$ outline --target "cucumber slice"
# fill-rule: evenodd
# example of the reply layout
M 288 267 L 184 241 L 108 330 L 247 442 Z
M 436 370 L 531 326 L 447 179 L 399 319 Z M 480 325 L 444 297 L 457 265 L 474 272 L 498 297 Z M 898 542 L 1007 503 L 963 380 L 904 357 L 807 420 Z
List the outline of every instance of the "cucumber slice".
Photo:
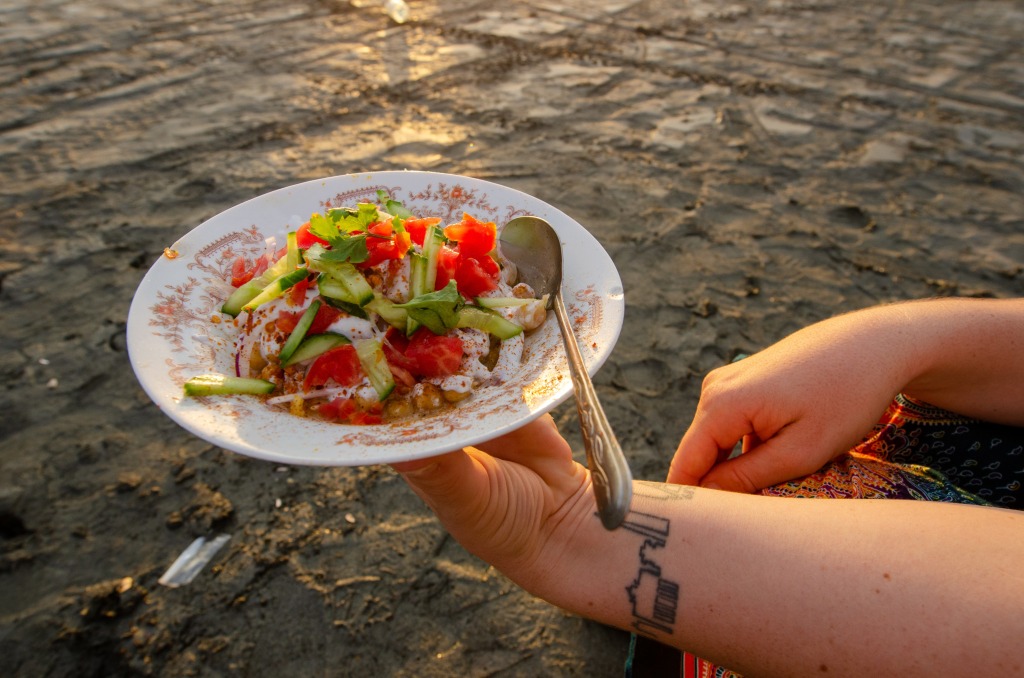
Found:
M 281 366 L 285 367 L 312 359 L 340 345 L 351 343 L 347 337 L 336 333 L 325 333 L 306 336 L 287 361 L 281 359 Z
M 369 320 L 369 316 L 365 309 L 354 303 L 349 303 L 321 295 L 321 298 L 329 305 L 344 312 L 350 316 Z
M 473 328 L 483 330 L 503 340 L 512 338 L 523 332 L 523 328 L 491 310 L 467 306 L 460 309 L 456 326 L 462 328 Z
M 307 277 L 309 271 L 305 268 L 300 268 L 286 273 L 277 278 L 257 295 L 243 306 L 242 310 L 250 313 L 259 306 L 281 296 L 287 290 L 299 282 Z
M 372 288 L 363 276 L 352 263 L 345 261 L 334 261 L 324 258 L 328 251 L 318 243 L 306 250 L 306 257 L 311 269 L 318 271 L 335 280 L 346 288 L 352 298 L 359 306 L 363 306 L 373 299 L 374 294 Z
M 289 270 L 297 268 L 301 265 L 301 253 L 298 247 L 297 240 L 297 231 L 292 231 L 287 233 L 286 238 L 286 252 L 285 259 Z
M 414 298 L 424 293 L 425 285 L 424 279 L 427 261 L 426 258 L 418 254 L 410 254 L 410 298 Z M 411 336 L 421 324 L 413 318 L 407 318 L 406 331 L 407 336 Z
M 261 275 L 236 288 L 222 306 L 221 311 L 235 318 L 242 310 L 244 306 L 257 296 L 271 283 L 276 279 L 294 268 L 288 266 L 287 255 L 276 262 Z
M 395 386 L 394 379 L 383 351 L 381 341 L 377 339 L 363 339 L 354 343 L 356 352 L 361 364 L 377 394 L 380 401 L 385 400 L 391 393 Z
M 343 262 L 335 267 L 330 271 L 328 271 L 328 275 L 337 279 L 343 284 L 356 299 L 357 303 L 361 306 L 363 306 L 370 302 L 374 297 L 374 293 L 372 288 L 360 272 L 351 263 Z
M 426 258 L 422 255 L 410 252 L 408 256 L 410 257 L 410 287 L 409 292 L 411 298 L 420 295 L 425 286 L 424 282 Z
M 368 318 L 366 311 L 351 293 L 349 289 L 337 280 L 321 273 L 318 279 L 318 290 L 322 299 L 329 305 L 343 311 L 352 316 L 363 318 Z
M 366 305 L 366 309 L 378 314 L 386 322 L 390 325 L 404 332 L 406 329 L 409 318 L 408 313 L 403 309 L 396 306 L 393 302 L 379 294 L 376 294 L 374 299 Z
M 224 303 L 221 308 L 221 312 L 234 317 L 241 313 L 243 306 L 257 296 L 262 290 L 265 285 L 262 280 L 254 279 L 238 287 L 234 291 Z
M 328 299 L 358 306 L 358 300 L 351 292 L 348 287 L 344 285 L 339 281 L 325 273 L 321 273 L 317 279 L 317 285 L 320 295 Z
M 427 226 L 424 237 L 424 242 L 421 254 L 410 254 L 410 297 L 415 298 L 435 291 L 438 258 L 441 248 L 445 242 L 442 230 L 435 225 Z M 421 323 L 414 318 L 410 317 L 407 322 L 406 329 L 407 336 L 411 336 L 419 327 Z
M 192 378 L 185 382 L 184 387 L 185 396 L 236 395 L 259 395 L 271 393 L 276 387 L 274 383 L 261 379 L 247 378 L 217 374 L 204 374 Z
M 425 230 L 423 255 L 426 260 L 423 282 L 424 288 L 417 294 L 424 294 L 434 291 L 436 283 L 436 279 L 438 259 L 441 248 L 445 244 L 445 239 L 441 230 L 435 225 L 431 225 Z
M 282 366 L 287 366 L 291 357 L 304 339 L 318 312 L 322 304 L 319 300 L 314 300 L 300 318 L 295 327 L 279 354 L 279 361 Z

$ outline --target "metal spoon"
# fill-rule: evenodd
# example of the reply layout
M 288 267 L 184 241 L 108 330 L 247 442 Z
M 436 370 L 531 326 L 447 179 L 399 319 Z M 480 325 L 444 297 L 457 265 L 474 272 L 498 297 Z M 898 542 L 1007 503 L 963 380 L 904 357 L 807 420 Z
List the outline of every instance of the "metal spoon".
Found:
M 512 219 L 503 228 L 500 238 L 501 254 L 517 266 L 520 281 L 530 285 L 538 295 L 547 294 L 549 308 L 553 305 L 568 359 L 587 460 L 591 474 L 600 517 L 605 528 L 611 530 L 619 526 L 628 512 L 632 493 L 632 473 L 601 406 L 581 355 L 566 312 L 561 292 L 563 256 L 558 235 L 546 221 L 538 217 L 526 216 Z

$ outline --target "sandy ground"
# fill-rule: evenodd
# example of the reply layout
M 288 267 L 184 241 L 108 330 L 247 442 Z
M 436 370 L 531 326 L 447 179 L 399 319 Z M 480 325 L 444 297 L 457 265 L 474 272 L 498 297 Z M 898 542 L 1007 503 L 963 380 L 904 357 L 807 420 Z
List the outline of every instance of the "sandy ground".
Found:
M 411 21 L 396 26 L 370 1 L 9 0 L 0 11 L 0 412 L 0 676 L 364 676 L 618 676 L 625 656 L 625 634 L 573 617 L 525 594 L 452 541 L 389 468 L 284 468 L 227 453 L 187 434 L 160 414 L 141 391 L 126 360 L 124 323 L 135 286 L 166 245 L 218 212 L 253 196 L 303 180 L 358 171 L 407 168 L 473 175 L 535 194 L 584 223 L 612 255 L 625 284 L 627 311 L 621 339 L 597 379 L 599 393 L 638 478 L 660 479 L 695 406 L 702 375 L 735 355 L 755 351 L 810 322 L 874 303 L 939 295 L 1014 296 L 1024 293 L 1024 12 L 1019 2 L 778 0 L 770 3 L 639 0 L 536 2 L 411 1 Z M 169 590 L 156 580 L 195 536 L 228 533 L 231 541 L 191 585 Z M 574 411 L 569 403 L 554 414 L 579 450 Z

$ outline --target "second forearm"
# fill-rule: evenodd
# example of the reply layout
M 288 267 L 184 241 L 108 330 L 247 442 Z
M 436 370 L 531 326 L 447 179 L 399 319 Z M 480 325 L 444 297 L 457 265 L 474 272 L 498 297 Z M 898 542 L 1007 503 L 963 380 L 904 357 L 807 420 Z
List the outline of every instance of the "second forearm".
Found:
M 1024 602 L 985 583 L 1006 577 L 1005 565 L 1024 559 L 1019 537 L 1024 525 L 1024 516 L 1003 511 L 919 502 L 772 499 L 679 486 L 637 483 L 633 508 L 624 525 L 613 532 L 604 531 L 592 510 L 576 527 L 572 542 L 555 567 L 532 588 L 537 594 L 573 612 L 671 644 L 751 675 L 802 675 L 828 668 L 830 675 L 880 675 L 881 667 L 898 667 L 906 674 L 928 675 L 936 666 L 953 667 L 965 659 L 999 662 L 1006 650 L 999 634 L 1024 634 L 1018 610 Z M 921 664 L 906 652 L 911 642 L 934 660 Z
M 1024 425 L 1024 300 L 942 299 L 882 307 L 878 312 L 892 314 L 907 326 L 913 328 L 917 352 L 918 370 L 903 390 L 909 395 L 962 414 L 987 420 L 1016 425 Z

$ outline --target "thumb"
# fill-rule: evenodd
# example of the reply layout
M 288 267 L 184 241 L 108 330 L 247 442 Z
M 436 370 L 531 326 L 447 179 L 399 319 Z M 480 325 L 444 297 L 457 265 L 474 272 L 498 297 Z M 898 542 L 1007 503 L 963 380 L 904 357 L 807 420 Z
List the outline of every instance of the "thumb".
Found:
M 482 495 L 479 483 L 486 482 L 486 473 L 481 467 L 479 462 L 466 450 L 457 450 L 439 456 L 407 462 L 398 462 L 391 465 L 404 479 L 418 496 L 426 502 L 435 512 L 443 511 L 445 507 L 463 507 L 470 505 Z

